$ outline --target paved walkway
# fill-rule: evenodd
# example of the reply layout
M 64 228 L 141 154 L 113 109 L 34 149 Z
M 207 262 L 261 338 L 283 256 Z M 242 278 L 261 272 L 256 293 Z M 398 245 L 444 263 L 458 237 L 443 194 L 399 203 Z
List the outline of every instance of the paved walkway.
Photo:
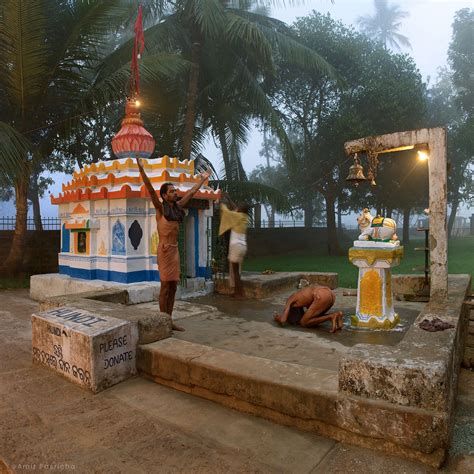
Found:
M 31 364 L 31 341 L 30 314 L 38 305 L 29 298 L 26 290 L 2 290 L 0 294 L 2 305 L 0 315 L 0 472 L 49 471 L 57 470 L 90 473 L 210 472 L 215 473 L 368 473 L 424 473 L 432 471 L 418 464 L 304 433 L 234 411 L 208 401 L 169 389 L 137 377 L 109 389 L 97 395 L 93 395 L 58 377 L 49 371 Z M 445 472 L 474 472 L 474 458 L 463 454 L 474 450 L 474 372 L 462 371 L 453 453 Z

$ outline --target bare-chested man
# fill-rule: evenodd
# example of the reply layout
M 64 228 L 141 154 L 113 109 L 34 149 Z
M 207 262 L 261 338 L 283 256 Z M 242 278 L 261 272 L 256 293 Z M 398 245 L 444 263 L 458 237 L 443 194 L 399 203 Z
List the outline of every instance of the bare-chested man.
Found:
M 311 286 L 302 289 L 291 295 L 287 300 L 283 314 L 275 314 L 274 320 L 283 326 L 287 322 L 294 324 L 298 324 L 304 328 L 308 328 L 316 326 L 331 319 L 332 325 L 330 332 L 334 332 L 343 327 L 343 314 L 341 311 L 325 314 L 333 305 L 335 301 L 335 296 L 333 292 L 330 288 L 322 286 Z M 307 308 L 306 312 L 303 308 Z
M 159 300 L 160 311 L 167 313 L 172 317 L 177 286 L 180 276 L 180 259 L 178 247 L 178 241 L 179 227 L 185 215 L 184 208 L 204 183 L 210 177 L 210 171 L 201 174 L 199 181 L 178 200 L 177 190 L 172 183 L 164 183 L 160 189 L 160 200 L 144 169 L 141 158 L 136 158 L 140 174 L 156 210 L 157 229 L 159 240 L 157 251 L 157 255 L 161 282 Z M 173 322 L 172 326 L 173 330 L 184 331 L 184 329 Z

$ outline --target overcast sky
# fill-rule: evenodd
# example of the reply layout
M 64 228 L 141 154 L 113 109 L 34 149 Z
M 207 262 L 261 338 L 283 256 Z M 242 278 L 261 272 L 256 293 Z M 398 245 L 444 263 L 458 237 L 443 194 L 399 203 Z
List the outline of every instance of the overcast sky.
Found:
M 389 0 L 389 4 L 396 4 L 409 13 L 409 17 L 405 19 L 399 32 L 409 38 L 412 48 L 402 50 L 402 52 L 409 53 L 414 59 L 425 81 L 431 76 L 431 84 L 436 78 L 438 68 L 445 65 L 447 61 L 447 55 L 452 29 L 451 25 L 456 11 L 467 7 L 474 8 L 474 0 Z M 339 20 L 348 25 L 352 24 L 356 25 L 357 18 L 374 12 L 373 0 L 334 0 L 334 4 L 329 0 L 310 0 L 303 2 L 293 2 L 298 5 L 276 8 L 272 9 L 271 15 L 290 24 L 298 18 L 309 14 L 314 10 L 323 13 L 328 13 L 335 19 Z M 244 169 L 248 172 L 255 168 L 259 164 L 263 164 L 263 159 L 258 155 L 261 147 L 261 135 L 256 131 L 250 137 L 248 145 L 242 155 Z M 203 154 L 220 166 L 220 153 L 210 139 Z
M 464 8 L 474 8 L 474 0 L 389 0 L 390 4 L 395 3 L 409 13 L 409 17 L 405 19 L 399 32 L 409 38 L 413 49 L 402 51 L 409 53 L 414 59 L 424 79 L 431 77 L 431 83 L 435 80 L 438 68 L 445 65 L 447 60 L 447 52 L 451 36 L 451 27 L 454 15 L 457 10 Z M 357 17 L 374 13 L 373 0 L 334 0 L 334 4 L 329 0 L 293 1 L 294 6 L 288 4 L 286 7 L 272 8 L 271 16 L 291 24 L 296 18 L 304 16 L 315 10 L 322 13 L 329 13 L 334 18 L 340 20 L 346 24 L 356 24 Z M 249 172 L 259 164 L 263 164 L 263 160 L 258 156 L 261 145 L 261 138 L 258 132 L 253 132 L 250 137 L 248 145 L 242 153 L 242 159 L 245 170 Z M 218 170 L 221 166 L 221 157 L 219 149 L 215 147 L 213 141 L 209 140 L 203 152 L 216 166 Z M 48 197 L 42 200 L 43 215 L 48 216 L 57 216 L 56 206 L 50 206 Z M 55 184 L 50 191 L 54 194 L 59 193 L 62 176 L 58 175 Z

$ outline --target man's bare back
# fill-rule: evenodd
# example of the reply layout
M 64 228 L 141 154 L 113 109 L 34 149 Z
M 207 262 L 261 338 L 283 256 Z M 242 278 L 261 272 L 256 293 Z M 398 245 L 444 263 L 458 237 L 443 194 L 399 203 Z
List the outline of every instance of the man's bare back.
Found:
M 311 286 L 302 289 L 290 295 L 286 302 L 285 308 L 282 314 L 275 314 L 274 320 L 282 325 L 286 324 L 290 311 L 294 308 L 307 308 L 298 324 L 304 327 L 313 327 L 320 324 L 325 321 L 331 320 L 332 324 L 331 332 L 334 332 L 342 328 L 342 319 L 343 313 L 339 311 L 334 313 L 325 314 L 333 305 L 335 301 L 335 296 L 330 288 L 321 286 Z

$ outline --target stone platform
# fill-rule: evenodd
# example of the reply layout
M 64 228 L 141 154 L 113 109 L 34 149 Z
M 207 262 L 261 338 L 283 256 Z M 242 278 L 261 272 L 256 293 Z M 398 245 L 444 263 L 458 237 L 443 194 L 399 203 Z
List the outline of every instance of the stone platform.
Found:
M 390 331 L 390 340 L 384 340 L 379 331 L 367 333 L 363 330 L 355 336 L 347 329 L 332 336 L 323 329 L 309 331 L 281 329 L 247 317 L 236 317 L 217 311 L 204 315 L 186 318 L 182 323 L 187 331 L 170 339 L 139 347 L 138 369 L 144 376 L 162 384 L 215 401 L 233 408 L 339 440 L 409 458 L 436 467 L 440 466 L 446 456 L 451 434 L 459 364 L 466 332 L 466 313 L 462 303 L 470 285 L 469 275 L 450 276 L 450 294 L 447 302 L 423 305 L 409 324 L 399 333 Z M 417 326 L 423 319 L 436 317 L 449 321 L 455 328 L 435 333 L 423 331 Z M 283 296 L 255 303 L 267 305 L 267 320 L 271 319 L 272 303 L 283 304 Z M 349 345 L 345 340 L 346 335 L 353 339 Z M 200 300 L 210 305 L 208 299 Z
M 450 292 L 448 301 L 428 303 L 400 302 L 397 306 L 403 325 L 392 331 L 371 331 L 349 328 L 348 321 L 355 304 L 355 296 L 343 297 L 339 288 L 335 308 L 344 311 L 346 325 L 343 331 L 331 335 L 325 326 L 310 331 L 299 328 L 282 329 L 272 322 L 273 311 L 282 309 L 285 300 L 301 274 L 282 277 L 288 289 L 284 291 L 272 292 L 264 299 L 236 301 L 223 295 L 208 296 L 185 302 L 177 301 L 174 317 L 186 328 L 186 332 L 171 335 L 169 318 L 159 315 L 157 303 L 153 301 L 130 306 L 128 291 L 103 291 L 50 299 L 42 304 L 43 309 L 71 305 L 73 297 L 75 307 L 99 309 L 115 317 L 137 321 L 140 339 L 137 355 L 137 368 L 142 375 L 159 383 L 221 403 L 230 407 L 331 438 L 405 457 L 436 467 L 442 463 L 449 445 L 458 372 L 467 322 L 463 301 L 470 286 L 470 277 L 466 275 L 450 276 Z M 449 321 L 455 327 L 439 333 L 424 332 L 417 326 L 422 319 L 436 317 Z M 269 275 L 276 280 L 270 287 L 279 287 L 279 275 Z M 164 329 L 156 338 L 156 325 Z
M 269 274 L 265 274 L 256 272 L 244 272 L 242 274 L 242 280 L 247 298 L 260 299 L 286 291 L 291 289 L 295 290 L 298 282 L 302 279 L 306 279 L 312 284 L 317 284 L 334 289 L 339 286 L 338 277 L 338 273 L 326 272 L 277 272 Z M 424 278 L 424 274 L 397 274 L 392 276 L 392 290 L 395 298 L 400 300 L 415 301 L 414 297 L 420 293 L 423 288 Z M 229 279 L 227 278 L 217 278 L 214 283 L 214 288 L 216 293 L 226 295 L 231 294 L 233 290 L 229 286 Z
M 266 298 L 270 295 L 275 294 L 290 289 L 295 289 L 297 283 L 301 279 L 306 279 L 312 284 L 318 284 L 334 289 L 338 287 L 338 277 L 337 273 L 323 272 L 278 272 L 267 274 L 252 272 L 242 272 L 242 280 L 245 292 L 247 298 L 258 299 Z M 215 282 L 215 291 L 220 294 L 229 294 L 234 291 L 229 285 L 229 278 L 222 279 L 217 278 Z
M 44 311 L 71 306 L 81 311 L 92 312 L 99 317 L 111 317 L 136 324 L 138 331 L 138 344 L 147 344 L 171 336 L 171 319 L 169 315 L 165 313 L 160 313 L 158 304 L 151 308 L 143 307 L 140 305 L 133 305 L 129 303 L 129 293 L 125 290 L 101 290 L 54 297 L 55 298 L 48 298 L 40 302 L 40 311 Z
M 39 469 L 72 470 L 80 474 L 100 470 L 110 472 L 155 472 L 157 464 L 163 472 L 251 472 L 274 473 L 291 472 L 321 474 L 334 473 L 402 473 L 435 474 L 433 469 L 415 462 L 319 436 L 237 411 L 202 398 L 184 393 L 139 377 L 133 377 L 102 392 L 98 396 L 56 376 L 53 372 L 31 363 L 31 313 L 37 311 L 37 303 L 29 298 L 27 289 L 1 290 L 3 306 L 0 316 L 0 407 L 2 426 L 0 433 L 0 473 Z M 440 472 L 471 473 L 474 468 L 472 449 L 474 438 L 474 372 L 463 369 L 461 373 L 452 443 L 448 462 Z M 194 318 L 188 316 L 193 310 L 186 302 L 186 311 L 181 314 L 187 327 Z
M 160 282 L 154 282 L 132 283 L 127 284 L 101 280 L 88 280 L 76 278 L 56 273 L 50 274 L 33 275 L 30 280 L 30 297 L 35 300 L 40 301 L 57 296 L 100 291 L 104 290 L 113 291 L 126 291 L 128 296 L 127 303 L 132 304 L 144 303 L 158 299 L 160 288 Z M 179 285 L 177 291 L 177 298 L 182 298 L 196 296 L 214 292 L 214 286 L 213 282 L 202 278 L 188 278 L 185 287 Z

